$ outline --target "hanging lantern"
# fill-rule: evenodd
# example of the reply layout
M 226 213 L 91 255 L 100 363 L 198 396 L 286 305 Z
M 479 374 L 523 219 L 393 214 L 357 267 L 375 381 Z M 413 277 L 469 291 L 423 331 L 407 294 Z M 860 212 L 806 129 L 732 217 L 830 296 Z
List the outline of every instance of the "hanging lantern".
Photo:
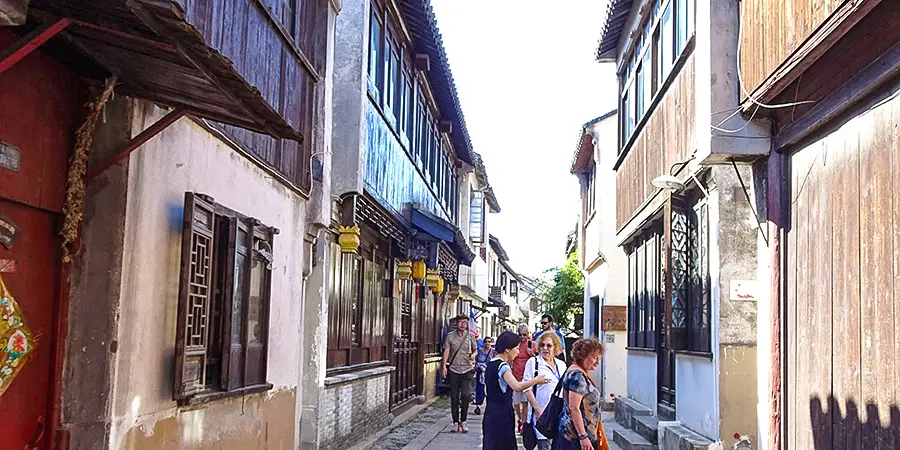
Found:
M 414 261 L 412 264 L 412 276 L 414 280 L 419 281 L 423 280 L 426 275 L 426 266 L 424 261 Z
M 358 226 L 345 227 L 340 225 L 339 230 L 340 234 L 339 235 L 338 242 L 341 248 L 342 253 L 349 253 L 356 254 L 360 245 L 360 230 Z
M 441 277 L 439 277 L 437 284 L 433 289 L 434 294 L 440 294 L 444 291 L 445 283 L 444 279 Z
M 425 280 L 426 282 L 426 286 L 430 288 L 434 288 L 438 285 L 438 281 L 440 278 L 440 273 L 438 269 L 429 269 L 426 276 Z
M 408 280 L 412 274 L 412 262 L 408 261 L 398 261 L 397 264 L 397 276 L 399 280 Z

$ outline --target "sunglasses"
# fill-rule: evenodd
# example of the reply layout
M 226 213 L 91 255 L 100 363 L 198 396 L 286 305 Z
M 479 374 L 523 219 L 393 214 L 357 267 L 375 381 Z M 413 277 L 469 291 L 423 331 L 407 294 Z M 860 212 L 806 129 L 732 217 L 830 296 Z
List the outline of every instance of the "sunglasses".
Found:
M 527 333 L 520 333 L 519 336 L 522 337 L 527 337 L 530 335 Z
M 550 343 L 543 343 L 538 346 L 541 348 L 553 348 L 554 346 L 554 344 Z
M 550 323 L 550 322 L 543 321 L 542 320 L 541 325 L 546 325 Z

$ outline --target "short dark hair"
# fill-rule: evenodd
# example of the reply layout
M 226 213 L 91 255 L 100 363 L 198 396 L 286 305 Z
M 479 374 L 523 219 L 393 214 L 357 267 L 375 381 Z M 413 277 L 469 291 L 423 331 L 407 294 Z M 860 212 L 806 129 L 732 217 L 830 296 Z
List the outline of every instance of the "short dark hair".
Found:
M 596 339 L 579 339 L 572 345 L 571 355 L 573 360 L 580 365 L 583 365 L 586 358 L 593 354 L 599 352 L 602 356 L 605 350 L 605 349 L 602 343 L 601 343 Z
M 498 337 L 495 344 L 495 348 L 498 354 L 503 353 L 510 349 L 518 347 L 520 344 L 520 340 L 518 335 L 510 331 L 505 331 Z
M 554 322 L 554 319 L 552 315 L 548 313 L 546 313 L 542 315 L 542 319 L 546 319 L 549 322 Z

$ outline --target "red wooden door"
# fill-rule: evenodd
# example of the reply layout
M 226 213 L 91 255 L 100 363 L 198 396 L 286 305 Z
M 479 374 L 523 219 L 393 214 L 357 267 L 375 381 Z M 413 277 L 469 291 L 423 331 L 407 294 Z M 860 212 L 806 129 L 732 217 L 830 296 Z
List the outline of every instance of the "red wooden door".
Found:
M 0 440 L 2 448 L 17 449 L 43 448 L 49 433 L 44 431 L 49 425 L 48 409 L 53 378 L 52 347 L 54 339 L 53 323 L 58 282 L 58 252 L 54 215 L 45 211 L 11 202 L 0 197 L 0 214 L 17 225 L 18 233 L 11 249 L 0 246 L 0 276 L 21 309 L 25 324 L 31 329 L 34 337 L 34 349 L 25 360 L 24 365 L 0 399 Z

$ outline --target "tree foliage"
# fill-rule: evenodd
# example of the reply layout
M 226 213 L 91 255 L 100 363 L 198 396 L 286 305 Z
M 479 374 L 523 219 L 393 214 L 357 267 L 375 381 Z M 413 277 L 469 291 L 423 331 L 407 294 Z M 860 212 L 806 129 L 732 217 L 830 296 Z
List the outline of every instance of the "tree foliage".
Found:
M 545 280 L 542 284 L 541 306 L 543 311 L 553 315 L 555 322 L 560 326 L 568 326 L 574 314 L 583 314 L 583 303 L 584 289 L 583 276 L 578 267 L 577 252 L 571 252 L 564 266 L 550 269 L 545 272 Z

